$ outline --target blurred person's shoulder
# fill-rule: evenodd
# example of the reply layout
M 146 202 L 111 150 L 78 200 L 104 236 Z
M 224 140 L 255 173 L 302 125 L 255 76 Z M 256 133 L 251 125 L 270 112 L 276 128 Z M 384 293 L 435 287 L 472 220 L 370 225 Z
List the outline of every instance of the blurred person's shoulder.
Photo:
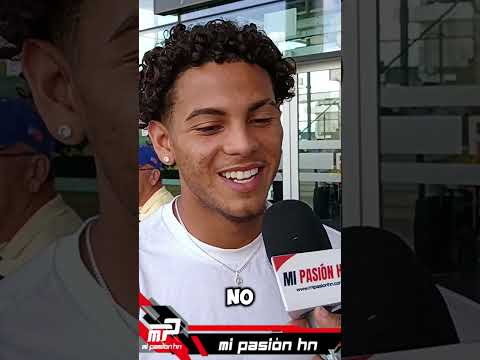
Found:
M 16 271 L 11 274 L 0 282 L 0 314 L 12 307 L 17 307 L 24 303 L 38 300 L 53 290 L 51 286 L 62 279 L 58 276 L 58 272 L 62 270 L 58 268 L 57 258 L 58 250 L 67 247 L 71 247 L 78 243 L 79 232 L 67 236 L 51 244 Z M 4 318 L 2 314 L 0 318 Z
M 30 301 L 34 297 L 45 290 L 45 285 L 52 276 L 52 272 L 54 268 L 54 253 L 57 244 L 53 243 L 41 252 L 30 261 L 8 276 L 0 281 L 0 314 L 0 318 L 4 317 L 3 313 L 12 307 L 17 306 L 23 302 Z M 73 237 L 73 234 L 66 238 L 58 241 L 64 241 Z
M 65 314 L 67 309 L 72 315 L 70 320 L 74 320 L 76 311 L 70 300 L 61 278 L 58 273 L 57 254 L 59 247 L 78 242 L 76 235 L 71 235 L 53 243 L 17 270 L 13 272 L 7 277 L 0 281 L 0 344 L 0 359 L 6 358 L 27 359 L 34 353 L 41 359 L 45 355 L 52 359 L 60 358 L 50 352 L 54 343 L 58 343 L 63 331 L 69 333 L 72 327 Z M 26 343 L 25 339 L 32 339 L 30 343 Z
M 15 272 L 38 255 L 51 244 L 59 240 L 76 232 L 82 226 L 82 220 L 72 208 L 66 204 L 60 195 L 56 195 L 53 199 L 50 200 L 37 210 L 23 225 L 6 245 L 1 253 L 0 272 L 1 277 L 8 277 L 13 272 Z
M 30 359 L 34 353 L 37 359 L 82 359 L 94 356 L 109 358 L 128 358 L 125 354 L 132 356 L 132 334 L 126 326 L 109 296 L 98 284 L 84 264 L 81 258 L 79 244 L 80 236 L 89 222 L 87 220 L 77 232 L 54 243 L 30 262 L 7 278 L 0 280 L 0 352 L 0 359 Z M 104 345 L 108 343 L 117 345 L 112 348 Z

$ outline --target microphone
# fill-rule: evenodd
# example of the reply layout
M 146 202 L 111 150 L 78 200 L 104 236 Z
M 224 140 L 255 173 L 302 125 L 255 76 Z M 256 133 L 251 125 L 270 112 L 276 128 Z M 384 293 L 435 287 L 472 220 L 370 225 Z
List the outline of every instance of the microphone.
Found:
M 286 200 L 276 203 L 267 209 L 263 221 L 262 233 L 267 254 L 272 263 L 283 302 L 286 310 L 292 319 L 296 319 L 318 306 L 337 306 L 341 301 L 341 249 L 332 249 L 328 235 L 322 223 L 307 204 L 297 200 Z

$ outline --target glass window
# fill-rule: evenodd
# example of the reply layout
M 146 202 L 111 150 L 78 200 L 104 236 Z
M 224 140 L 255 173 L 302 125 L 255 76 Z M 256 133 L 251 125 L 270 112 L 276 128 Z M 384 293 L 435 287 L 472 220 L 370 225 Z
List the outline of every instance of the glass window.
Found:
M 341 197 L 342 193 L 341 174 L 341 118 L 340 113 L 341 93 L 340 62 L 335 61 L 323 64 L 316 69 L 305 71 L 300 68 L 297 78 L 298 120 L 298 135 L 299 199 L 311 206 L 314 211 L 324 223 L 337 229 L 341 229 Z
M 300 73 L 298 77 L 299 111 L 299 140 L 340 140 L 340 86 L 339 69 L 330 69 L 314 72 Z
M 139 0 L 139 30 L 143 30 L 151 28 L 168 24 L 174 23 L 178 20 L 178 16 L 159 16 L 154 14 L 154 0 Z
M 479 17 L 475 13 L 472 2 L 432 2 L 415 0 L 403 1 L 379 2 L 381 84 L 380 91 L 381 106 L 380 110 L 381 212 L 383 226 L 403 237 L 416 253 L 421 261 L 433 274 L 438 283 L 478 301 L 480 296 L 477 290 L 480 273 L 480 134 L 480 103 L 477 90 L 472 86 L 466 92 L 462 86 L 449 85 L 473 85 L 480 83 L 480 63 L 474 60 L 480 46 Z
M 244 0 L 186 14 L 180 16 L 180 21 L 186 24 L 203 23 L 215 19 L 233 20 L 241 24 L 254 23 L 264 30 L 286 56 L 294 57 L 335 51 L 339 51 L 341 46 L 341 0 L 306 0 L 301 2 L 289 0 L 284 1 Z M 140 23 L 140 29 L 144 29 L 159 26 L 154 32 L 163 33 L 166 27 L 159 27 L 169 22 L 176 22 L 176 16 L 158 17 L 153 14 L 153 0 L 141 2 Z M 140 46 L 140 55 L 144 56 L 142 50 L 152 43 L 152 37 L 141 40 L 145 44 Z M 162 41 L 163 34 L 158 34 L 154 41 Z M 142 30 L 139 36 L 143 36 Z
M 379 2 L 380 11 L 383 15 L 379 18 L 380 32 L 380 55 L 381 79 L 384 84 L 393 85 L 411 85 L 415 86 L 480 84 L 480 63 L 477 59 L 480 46 L 480 18 L 474 1 L 431 1 L 409 0 L 407 1 Z

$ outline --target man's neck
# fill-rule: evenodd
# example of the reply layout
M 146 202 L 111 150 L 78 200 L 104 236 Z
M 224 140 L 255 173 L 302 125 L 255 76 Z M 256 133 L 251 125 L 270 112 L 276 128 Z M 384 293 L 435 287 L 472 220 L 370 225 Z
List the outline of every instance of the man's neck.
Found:
M 248 221 L 242 222 L 236 222 L 228 219 L 217 211 L 202 205 L 186 196 L 180 196 L 176 201 L 179 214 L 175 214 L 178 220 L 179 215 L 188 232 L 200 241 L 213 246 L 226 249 L 238 249 L 248 244 L 257 238 L 261 231 L 262 222 L 263 216 L 258 216 Z

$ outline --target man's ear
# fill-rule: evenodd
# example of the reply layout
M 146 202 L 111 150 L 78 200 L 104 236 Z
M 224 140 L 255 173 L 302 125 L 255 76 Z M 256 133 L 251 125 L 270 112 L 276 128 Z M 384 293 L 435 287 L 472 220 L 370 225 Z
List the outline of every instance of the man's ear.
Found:
M 31 158 L 28 167 L 25 180 L 27 188 L 31 193 L 35 193 L 39 191 L 43 185 L 48 179 L 51 167 L 51 162 L 49 158 L 44 155 L 36 155 Z
M 156 186 L 161 180 L 161 174 L 160 170 L 156 169 L 153 169 L 151 172 L 149 180 L 150 180 L 150 185 L 152 186 Z
M 162 123 L 158 121 L 150 121 L 148 127 L 148 131 L 150 139 L 157 155 L 160 161 L 164 164 L 169 165 L 173 165 L 175 162 L 175 155 L 173 149 L 171 145 L 170 133 L 166 126 Z
M 82 122 L 81 107 L 75 96 L 75 84 L 73 80 L 71 69 L 62 52 L 49 42 L 40 40 L 26 39 L 23 45 L 22 62 L 22 69 L 30 87 L 36 107 L 52 135 L 60 141 L 68 145 L 79 144 L 84 140 L 85 130 Z

